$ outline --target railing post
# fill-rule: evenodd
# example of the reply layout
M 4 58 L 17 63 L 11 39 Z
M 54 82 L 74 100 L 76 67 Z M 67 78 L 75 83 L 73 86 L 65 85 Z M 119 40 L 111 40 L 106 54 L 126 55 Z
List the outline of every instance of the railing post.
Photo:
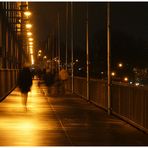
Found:
M 108 76 L 107 83 L 107 90 L 108 104 L 108 115 L 110 115 L 111 111 L 111 90 L 110 85 L 111 85 L 110 70 L 110 65 L 111 67 L 110 58 L 110 4 L 108 1 L 107 6 L 107 78 Z
M 87 73 L 87 101 L 89 101 L 89 39 L 88 26 L 88 4 L 87 2 L 87 6 L 86 10 L 87 8 L 86 22 L 86 59 Z
M 74 67 L 73 62 L 73 4 L 71 1 L 71 72 L 72 84 L 71 82 L 72 88 L 72 94 L 74 91 L 74 76 L 73 65 Z

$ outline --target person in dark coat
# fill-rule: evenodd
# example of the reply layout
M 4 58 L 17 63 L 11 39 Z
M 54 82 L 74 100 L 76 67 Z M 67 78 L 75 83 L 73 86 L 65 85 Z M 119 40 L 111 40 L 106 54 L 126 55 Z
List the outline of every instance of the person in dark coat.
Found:
M 21 92 L 22 96 L 22 102 L 26 109 L 27 105 L 26 107 L 27 103 L 28 93 L 31 89 L 32 83 L 32 75 L 30 70 L 29 67 L 23 67 L 23 68 L 20 72 L 18 79 L 18 86 Z

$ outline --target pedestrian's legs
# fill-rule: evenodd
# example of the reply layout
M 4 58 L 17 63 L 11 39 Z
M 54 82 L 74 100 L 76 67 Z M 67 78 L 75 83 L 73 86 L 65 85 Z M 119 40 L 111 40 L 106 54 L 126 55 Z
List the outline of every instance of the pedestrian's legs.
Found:
M 22 93 L 22 102 L 25 108 L 27 109 L 27 103 L 28 93 Z

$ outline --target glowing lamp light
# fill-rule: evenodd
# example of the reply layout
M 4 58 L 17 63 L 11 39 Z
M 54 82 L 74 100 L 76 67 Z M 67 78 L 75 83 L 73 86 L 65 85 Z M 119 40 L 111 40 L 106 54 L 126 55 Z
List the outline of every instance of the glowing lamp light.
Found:
M 123 67 L 123 64 L 121 63 L 119 63 L 118 66 L 118 67 L 122 68 L 120 67 Z
M 39 52 L 38 56 L 40 57 L 41 55 Z
M 33 54 L 33 50 L 34 49 L 30 48 L 30 54 Z
M 33 38 L 30 38 L 27 40 L 32 41 L 33 41 Z
M 32 24 L 26 24 L 26 27 L 27 29 L 32 28 Z
M 45 59 L 47 59 L 47 56 L 42 57 Z
M 30 17 L 31 13 L 30 11 L 26 11 L 25 10 L 24 15 L 28 17 L 29 15 Z
M 128 81 L 128 77 L 124 77 L 124 81 L 127 82 Z
M 29 48 L 33 48 L 33 45 L 29 45 Z
M 115 72 L 113 72 L 112 71 L 111 76 L 115 76 Z
M 29 45 L 33 45 L 33 42 L 29 42 Z
M 31 36 L 33 34 L 31 32 L 27 32 L 27 36 Z

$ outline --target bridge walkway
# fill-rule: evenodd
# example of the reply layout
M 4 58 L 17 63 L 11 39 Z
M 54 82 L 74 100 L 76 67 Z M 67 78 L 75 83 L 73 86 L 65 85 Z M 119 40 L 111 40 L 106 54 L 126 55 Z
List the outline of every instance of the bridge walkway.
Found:
M 67 92 L 65 95 L 52 97 L 48 95 L 48 88 L 43 85 L 38 87 L 36 79 L 33 82 L 32 90 L 29 94 L 28 99 L 28 105 L 27 110 L 23 107 L 21 95 L 19 89 L 17 88 L 8 96 L 0 103 L 0 146 L 148 146 L 148 135 L 137 129 L 125 122 L 113 116 L 108 116 L 106 112 L 102 110 L 90 103 L 78 97 Z

